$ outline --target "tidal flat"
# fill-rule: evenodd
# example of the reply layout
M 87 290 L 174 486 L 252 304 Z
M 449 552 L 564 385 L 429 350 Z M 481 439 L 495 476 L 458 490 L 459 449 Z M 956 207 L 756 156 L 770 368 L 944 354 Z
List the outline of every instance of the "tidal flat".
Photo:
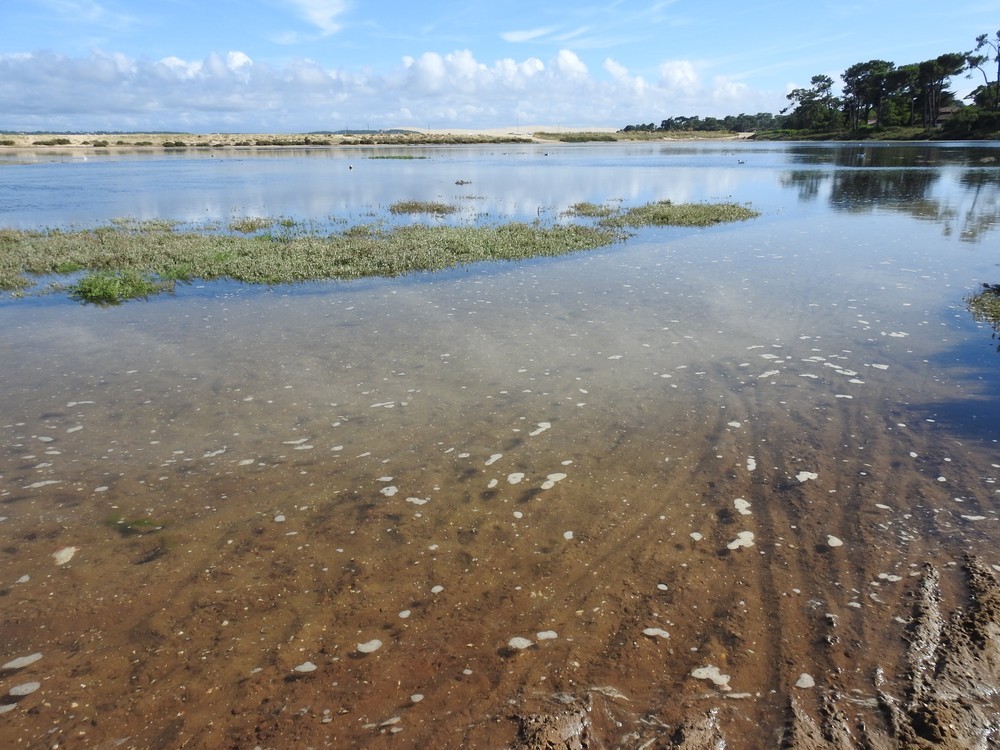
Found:
M 0 744 L 16 747 L 546 747 L 680 747 L 973 746 L 988 736 L 998 711 L 1000 395 L 993 330 L 966 311 L 964 299 L 992 277 L 1000 180 L 973 152 L 863 150 L 870 163 L 838 148 L 784 145 L 698 148 L 546 147 L 529 153 L 445 152 L 429 159 L 372 161 L 382 198 L 338 204 L 337 221 L 406 199 L 453 201 L 457 187 L 492 217 L 558 217 L 582 204 L 634 207 L 662 201 L 751 203 L 758 218 L 703 227 L 640 227 L 627 241 L 583 252 L 382 278 L 261 285 L 195 280 L 163 295 L 114 307 L 84 306 L 60 294 L 0 300 L 3 389 L 0 399 L 0 592 L 5 651 L 0 654 Z M 150 205 L 134 217 L 227 222 L 247 216 L 255 185 L 270 184 L 261 216 L 290 216 L 330 216 L 336 197 L 282 193 L 283 175 L 318 191 L 330 163 L 270 160 L 239 165 L 198 164 L 210 176 L 174 197 L 137 191 Z M 0 170 L 0 192 L 32 182 L 37 201 L 0 220 L 36 226 L 47 175 L 67 188 L 65 222 L 80 196 L 71 186 L 94 179 L 83 164 Z M 97 227 L 124 213 L 125 196 L 98 192 L 87 210 Z M 141 169 L 162 177 L 167 164 L 125 161 L 107 167 L 133 188 Z M 246 193 L 229 183 L 233 203 L 217 204 L 213 180 L 250 171 Z

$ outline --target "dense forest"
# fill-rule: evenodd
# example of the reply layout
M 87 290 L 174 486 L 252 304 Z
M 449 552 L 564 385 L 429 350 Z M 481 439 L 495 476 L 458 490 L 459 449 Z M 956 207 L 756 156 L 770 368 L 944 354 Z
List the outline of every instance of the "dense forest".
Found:
M 999 29 L 994 36 L 983 34 L 976 38 L 976 48 L 966 52 L 942 54 L 930 60 L 898 66 L 892 62 L 876 59 L 851 65 L 840 76 L 842 82 L 840 96 L 834 93 L 835 80 L 826 75 L 813 75 L 808 88 L 796 88 L 787 95 L 790 104 L 778 114 L 767 113 L 730 115 L 723 118 L 691 116 L 670 117 L 661 122 L 626 126 L 624 132 L 715 131 L 751 132 L 772 131 L 802 131 L 832 134 L 883 130 L 887 128 L 916 128 L 924 131 L 935 130 L 947 137 L 963 138 L 1000 135 L 1000 33 Z M 962 101 L 950 89 L 951 79 L 962 75 L 974 79 L 982 78 L 982 82 Z

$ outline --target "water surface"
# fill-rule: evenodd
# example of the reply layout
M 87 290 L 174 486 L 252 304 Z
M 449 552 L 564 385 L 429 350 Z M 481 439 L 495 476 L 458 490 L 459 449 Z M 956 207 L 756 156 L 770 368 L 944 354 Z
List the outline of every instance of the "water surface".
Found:
M 552 220 L 577 201 L 728 200 L 751 203 L 760 219 L 707 229 L 646 229 L 623 244 L 556 259 L 481 265 L 399 279 L 273 287 L 196 283 L 170 295 L 114 308 L 85 307 L 59 297 L 0 301 L 0 518 L 5 660 L 38 652 L 44 658 L 1 679 L 0 690 L 37 679 L 42 689 L 16 702 L 0 732 L 12 746 L 80 736 L 137 747 L 367 746 L 500 747 L 515 741 L 518 714 L 555 712 L 568 701 L 595 706 L 592 730 L 609 746 L 638 747 L 713 709 L 731 748 L 777 744 L 792 694 L 815 717 L 826 689 L 875 700 L 875 667 L 884 669 L 890 693 L 906 694 L 903 641 L 913 590 L 926 562 L 940 569 L 946 608 L 961 603 L 966 552 L 997 566 L 1000 387 L 995 340 L 964 310 L 963 297 L 996 277 L 1000 179 L 995 145 L 832 146 L 739 143 L 702 145 L 520 146 L 395 150 L 429 159 L 365 159 L 376 151 L 129 155 L 0 164 L 0 225 L 90 226 L 121 216 L 203 222 L 256 214 L 338 224 L 370 221 L 397 199 L 444 200 L 461 204 L 473 220 Z M 882 714 L 857 704 L 877 732 Z M 533 642 L 525 651 L 507 645 L 516 636 Z M 795 687 L 806 672 L 816 687 Z M 62 565 L 52 555 L 75 547 Z

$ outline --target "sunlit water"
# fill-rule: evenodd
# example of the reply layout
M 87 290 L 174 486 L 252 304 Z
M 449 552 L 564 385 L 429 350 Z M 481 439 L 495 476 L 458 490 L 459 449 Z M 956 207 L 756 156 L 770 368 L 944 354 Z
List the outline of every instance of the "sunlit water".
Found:
M 766 720 L 777 710 L 766 696 L 805 671 L 824 681 L 838 662 L 810 663 L 790 638 L 802 614 L 787 608 L 794 591 L 889 624 L 891 592 L 871 600 L 869 575 L 904 577 L 931 554 L 950 561 L 967 551 L 996 557 L 1000 464 L 1000 360 L 989 327 L 971 320 L 962 298 L 999 276 L 1000 146 L 691 145 L 505 146 L 390 152 L 430 156 L 419 160 L 367 159 L 375 151 L 101 157 L 0 164 L 0 226 L 95 225 L 120 216 L 217 223 L 242 215 L 284 216 L 321 223 L 367 223 L 397 199 L 445 200 L 480 220 L 553 220 L 577 201 L 728 200 L 752 204 L 760 219 L 700 230 L 644 229 L 621 245 L 555 259 L 482 265 L 400 279 L 268 287 L 197 283 L 165 296 L 112 308 L 87 307 L 56 297 L 0 301 L 0 583 L 8 646 L 0 661 L 38 651 L 46 656 L 30 668 L 54 704 L 88 700 L 74 669 L 103 675 L 118 653 L 144 687 L 117 686 L 145 714 L 120 735 L 211 740 L 204 722 L 156 723 L 182 685 L 219 689 L 221 705 L 241 708 L 224 733 L 260 725 L 261 695 L 308 707 L 329 740 L 385 737 L 395 726 L 416 745 L 488 716 L 499 720 L 516 696 L 616 685 L 640 712 L 712 686 L 691 673 L 722 664 L 734 691 L 758 696 Z M 15 717 L 0 736 L 34 738 L 54 724 Z M 163 531 L 126 534 L 116 524 L 152 518 Z M 441 742 L 474 746 L 492 731 L 484 726 Z M 282 680 L 309 659 L 321 683 Z M 759 639 L 734 653 L 732 627 Z M 524 636 L 536 645 L 516 656 L 506 643 Z M 383 646 L 360 658 L 356 647 L 377 638 Z M 52 553 L 75 547 L 71 560 L 59 566 Z M 84 711 L 58 720 L 68 733 Z M 870 619 L 853 625 L 873 640 Z

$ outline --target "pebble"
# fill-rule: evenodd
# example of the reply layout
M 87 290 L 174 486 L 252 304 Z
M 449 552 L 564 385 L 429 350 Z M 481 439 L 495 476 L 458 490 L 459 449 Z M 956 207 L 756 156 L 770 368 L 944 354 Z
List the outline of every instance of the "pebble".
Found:
M 795 685 L 795 687 L 803 689 L 811 688 L 815 686 L 815 681 L 813 677 L 807 673 L 801 673 Z
M 643 634 L 649 637 L 654 638 L 658 637 L 663 638 L 669 638 L 669 633 L 661 628 L 653 627 L 649 627 L 642 630 Z
M 21 697 L 29 695 L 37 691 L 41 686 L 39 682 L 28 682 L 16 686 L 10 689 L 9 695 L 16 697 Z
M 57 552 L 52 553 L 52 557 L 57 565 L 64 565 L 71 561 L 71 560 L 79 549 L 78 547 L 72 546 L 68 546 L 56 551 Z
M 314 671 L 318 668 L 315 664 L 310 661 L 307 661 L 299 665 L 294 668 L 294 671 L 301 673 L 309 673 Z
M 34 663 L 42 658 L 42 653 L 35 653 L 30 655 L 19 657 L 12 660 L 3 665 L 0 670 L 14 670 L 21 669 Z

